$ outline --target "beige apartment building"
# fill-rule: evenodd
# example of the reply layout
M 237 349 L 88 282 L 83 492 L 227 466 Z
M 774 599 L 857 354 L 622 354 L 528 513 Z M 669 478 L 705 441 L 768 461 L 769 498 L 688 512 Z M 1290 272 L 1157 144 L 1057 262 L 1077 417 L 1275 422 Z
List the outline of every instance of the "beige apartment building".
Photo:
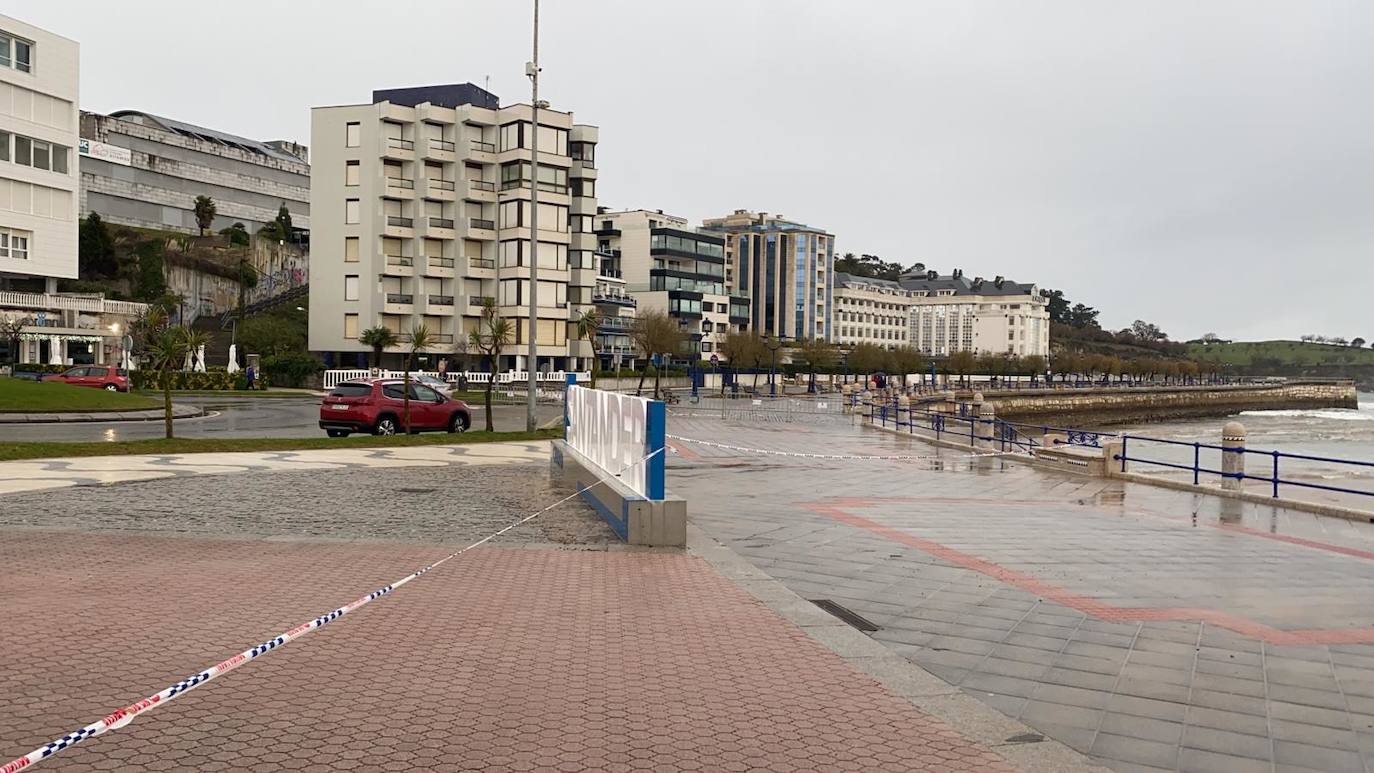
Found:
M 77 42 L 0 14 L 0 319 L 21 323 L 17 352 L 8 351 L 12 341 L 0 339 L 0 362 L 79 364 L 118 362 L 122 340 L 131 319 L 147 307 L 142 304 L 108 301 L 99 294 L 59 295 L 58 281 L 78 277 L 78 149 L 79 47 Z
M 749 297 L 726 290 L 724 240 L 720 234 L 692 229 L 686 219 L 655 210 L 614 211 L 603 211 L 597 215 L 598 253 L 602 272 L 624 282 L 625 288 L 641 309 L 659 309 L 678 321 L 687 340 L 688 349 L 681 354 L 687 361 L 708 360 L 714 355 L 723 360 L 719 346 L 728 332 L 746 330 L 749 320 Z M 608 323 L 619 324 L 615 317 L 606 317 Z
M 574 124 L 572 113 L 540 110 L 538 173 L 531 174 L 532 107 L 523 103 L 500 108 L 496 96 L 469 83 L 376 91 L 370 104 L 314 108 L 312 115 L 310 346 L 332 367 L 358 367 L 371 351 L 357 340 L 363 330 L 380 324 L 404 336 L 420 321 L 438 338 L 429 358 L 462 356 L 486 298 L 494 300 L 501 315 L 519 324 L 498 368 L 526 368 L 530 260 L 538 264 L 538 370 L 580 369 L 590 365 L 591 344 L 577 338 L 574 320 L 592 306 L 597 274 L 593 222 L 596 211 L 595 127 Z M 537 257 L 530 252 L 531 185 L 539 189 Z M 385 364 L 398 364 L 405 343 L 388 353 Z
M 704 220 L 702 229 L 723 236 L 727 287 L 730 293 L 751 298 L 750 327 L 760 333 L 796 340 L 815 338 L 833 340 L 832 311 L 834 248 L 835 237 L 823 230 L 763 212 L 735 210 L 730 216 Z
M 835 342 L 847 346 L 865 342 L 891 349 L 909 345 L 930 356 L 946 356 L 957 351 L 1025 356 L 1049 354 L 1049 323 L 1047 303 L 1035 285 L 1012 282 L 1000 276 L 988 281 L 978 276 L 969 280 L 959 268 L 941 278 L 937 272 L 904 275 L 896 282 L 840 273 L 835 278 Z

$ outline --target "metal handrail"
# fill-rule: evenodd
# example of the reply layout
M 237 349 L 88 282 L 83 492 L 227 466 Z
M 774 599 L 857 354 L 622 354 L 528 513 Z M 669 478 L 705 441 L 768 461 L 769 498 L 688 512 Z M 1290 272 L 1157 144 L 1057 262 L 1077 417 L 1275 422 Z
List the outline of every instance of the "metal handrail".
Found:
M 1126 472 L 1128 462 L 1132 462 L 1193 472 L 1193 483 L 1198 486 L 1202 474 L 1218 475 L 1225 479 L 1259 481 L 1271 484 L 1271 497 L 1279 498 L 1281 485 L 1291 486 L 1365 496 L 1374 496 L 1374 491 L 1300 481 L 1282 477 L 1280 468 L 1282 460 L 1306 461 L 1374 469 L 1374 462 L 1247 448 L 1232 448 L 1219 445 L 1122 434 L 1122 450 L 1111 458 L 1120 462 L 1120 472 Z M 1228 453 L 1263 457 L 1271 461 L 1269 476 L 1254 475 L 1247 472 L 1231 472 L 1204 467 L 1201 463 L 1201 452 L 1205 449 Z M 1130 456 L 1128 450 L 1131 441 L 1192 448 L 1194 452 L 1192 465 L 1185 465 L 1161 460 Z

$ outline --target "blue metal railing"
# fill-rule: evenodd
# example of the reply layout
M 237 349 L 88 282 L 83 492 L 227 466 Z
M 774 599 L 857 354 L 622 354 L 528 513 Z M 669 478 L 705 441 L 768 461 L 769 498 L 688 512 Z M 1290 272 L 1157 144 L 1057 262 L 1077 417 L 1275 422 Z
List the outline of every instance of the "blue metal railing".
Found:
M 1281 462 L 1285 460 L 1340 465 L 1364 469 L 1374 469 L 1374 462 L 1361 461 L 1247 448 L 1229 448 L 1218 445 L 1122 434 L 1122 452 L 1113 455 L 1113 460 L 1120 463 L 1121 472 L 1125 473 L 1129 462 L 1192 472 L 1194 485 L 1199 485 L 1202 474 L 1217 475 L 1224 479 L 1261 481 L 1270 484 L 1272 498 L 1280 497 L 1280 486 L 1291 486 L 1364 496 L 1374 496 L 1374 491 L 1284 478 L 1281 473 Z M 1267 460 L 1269 475 L 1254 475 L 1247 472 L 1230 472 L 1204 467 L 1201 459 L 1204 450 L 1230 454 L 1252 455 Z M 1132 443 L 1152 443 L 1193 449 L 1193 458 L 1191 465 L 1157 459 L 1148 459 L 1128 454 Z

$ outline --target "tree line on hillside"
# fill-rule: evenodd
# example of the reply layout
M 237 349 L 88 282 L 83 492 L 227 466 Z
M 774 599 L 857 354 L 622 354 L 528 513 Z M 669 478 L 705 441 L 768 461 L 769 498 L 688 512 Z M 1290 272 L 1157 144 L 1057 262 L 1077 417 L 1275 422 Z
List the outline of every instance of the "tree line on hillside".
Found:
M 1356 348 L 1362 348 L 1367 344 L 1366 339 L 1358 336 L 1348 340 L 1344 337 L 1338 336 L 1331 337 L 1318 334 L 1306 334 L 1300 337 L 1301 342 L 1327 344 L 1337 346 L 1348 346 Z M 1370 346 L 1374 349 L 1374 344 Z

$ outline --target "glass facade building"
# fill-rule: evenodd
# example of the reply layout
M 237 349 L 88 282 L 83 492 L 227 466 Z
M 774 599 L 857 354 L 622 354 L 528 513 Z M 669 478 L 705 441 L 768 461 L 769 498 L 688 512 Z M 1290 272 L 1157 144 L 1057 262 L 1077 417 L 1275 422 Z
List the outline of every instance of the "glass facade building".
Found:
M 725 239 L 726 288 L 752 297 L 750 327 L 762 334 L 779 336 L 796 340 L 814 338 L 832 340 L 834 237 L 823 230 L 760 213 L 737 211 L 734 215 L 705 221 L 702 230 L 724 234 Z

